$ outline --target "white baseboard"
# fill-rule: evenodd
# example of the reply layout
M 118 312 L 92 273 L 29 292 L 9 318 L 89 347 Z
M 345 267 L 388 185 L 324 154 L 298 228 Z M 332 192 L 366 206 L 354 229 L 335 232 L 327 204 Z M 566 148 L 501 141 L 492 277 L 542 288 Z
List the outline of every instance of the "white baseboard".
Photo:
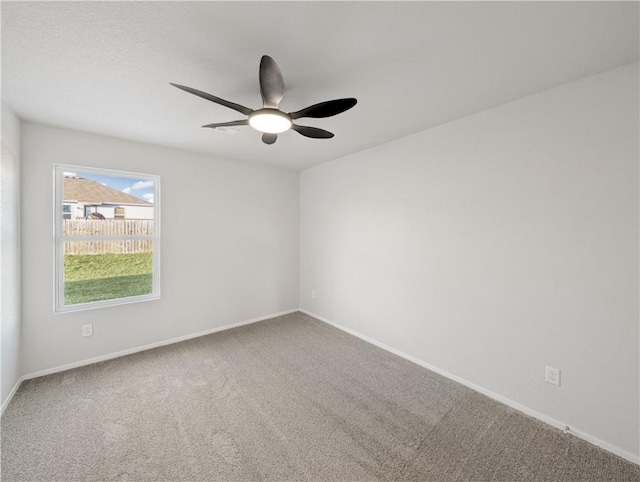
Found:
M 22 377 L 21 381 L 35 378 L 84 366 L 108 360 L 151 349 L 176 343 L 210 334 L 235 328 L 269 319 L 297 312 L 298 308 L 289 310 L 243 321 L 194 333 L 166 340 L 132 348 L 75 362 L 27 374 Z M 15 388 L 11 395 L 15 392 Z M 9 396 L 6 400 L 10 400 Z M 8 401 L 4 403 L 8 404 Z
M 23 376 L 18 379 L 16 383 L 2 404 L 0 410 L 0 416 L 2 415 L 20 386 L 22 382 L 25 378 Z
M 363 340 L 385 350 L 470 388 L 497 401 L 561 430 L 565 431 L 577 437 L 636 464 L 640 465 L 640 457 L 630 453 L 581 430 L 577 429 L 546 415 L 485 388 L 409 355 L 387 345 L 307 310 L 300 308 L 299 311 Z
M 298 311 L 298 308 L 289 310 L 223 326 L 166 340 L 124 350 L 67 364 L 31 373 L 21 376 L 1 406 L 0 415 L 2 415 L 23 381 L 88 365 L 155 348 L 176 343 L 190 339 L 234 328 L 293 313 Z

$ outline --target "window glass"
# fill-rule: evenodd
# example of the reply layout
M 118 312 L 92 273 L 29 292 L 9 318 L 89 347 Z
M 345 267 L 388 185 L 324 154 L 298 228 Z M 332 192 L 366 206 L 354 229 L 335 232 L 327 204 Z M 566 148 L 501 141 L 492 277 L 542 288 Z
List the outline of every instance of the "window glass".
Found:
M 55 170 L 56 180 L 56 231 L 57 255 L 56 266 L 56 312 L 67 311 L 159 298 L 159 178 L 152 175 L 58 165 Z

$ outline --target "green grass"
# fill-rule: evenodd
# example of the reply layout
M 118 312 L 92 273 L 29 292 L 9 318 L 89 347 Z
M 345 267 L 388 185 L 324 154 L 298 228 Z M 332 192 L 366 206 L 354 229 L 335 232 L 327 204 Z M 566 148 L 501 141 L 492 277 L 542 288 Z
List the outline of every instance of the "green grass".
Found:
M 149 294 L 152 292 L 152 253 L 90 255 L 67 255 L 64 260 L 65 282 L 65 305 L 75 304 Z

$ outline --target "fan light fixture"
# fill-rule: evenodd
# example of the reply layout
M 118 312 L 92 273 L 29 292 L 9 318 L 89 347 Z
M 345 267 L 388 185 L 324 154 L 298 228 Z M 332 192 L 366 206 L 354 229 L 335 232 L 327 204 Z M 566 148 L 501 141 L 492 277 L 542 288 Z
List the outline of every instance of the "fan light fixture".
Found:
M 280 111 L 275 109 L 260 109 L 249 115 L 249 122 L 250 126 L 259 131 L 265 133 L 276 134 L 284 132 L 290 129 L 292 124 L 291 119 L 287 115 Z
M 308 138 L 327 139 L 334 137 L 333 133 L 319 128 L 294 124 L 293 121 L 302 118 L 325 118 L 334 116 L 350 109 L 356 105 L 358 99 L 352 98 L 343 98 L 318 103 L 288 114 L 278 109 L 284 94 L 284 82 L 279 68 L 271 57 L 264 55 L 261 59 L 259 69 L 259 82 L 263 105 L 261 109 L 254 110 L 242 105 L 228 101 L 199 90 L 179 84 L 170 83 L 175 87 L 202 98 L 244 114 L 247 118 L 227 122 L 207 124 L 201 127 L 217 129 L 225 129 L 229 127 L 249 125 L 258 131 L 262 132 L 262 142 L 269 145 L 275 143 L 279 134 L 290 129 Z

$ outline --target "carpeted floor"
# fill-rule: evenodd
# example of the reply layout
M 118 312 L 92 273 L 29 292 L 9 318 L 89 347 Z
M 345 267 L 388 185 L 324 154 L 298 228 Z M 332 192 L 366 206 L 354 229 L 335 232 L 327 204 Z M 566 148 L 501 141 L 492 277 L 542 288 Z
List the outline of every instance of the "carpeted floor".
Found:
M 2 481 L 179 481 L 302 480 L 539 481 L 640 481 L 640 467 L 539 422 L 471 390 L 300 313 L 294 314 L 105 362 L 24 382 L 2 418 Z

